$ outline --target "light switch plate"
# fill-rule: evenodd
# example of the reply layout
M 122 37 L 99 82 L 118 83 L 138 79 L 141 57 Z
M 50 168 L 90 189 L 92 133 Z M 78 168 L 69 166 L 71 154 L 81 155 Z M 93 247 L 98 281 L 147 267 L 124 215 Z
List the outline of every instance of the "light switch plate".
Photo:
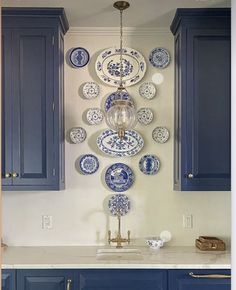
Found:
M 53 226 L 52 221 L 52 216 L 50 215 L 42 215 L 42 229 L 52 229 Z
M 183 228 L 188 229 L 192 229 L 193 227 L 193 215 L 191 214 L 183 214 Z

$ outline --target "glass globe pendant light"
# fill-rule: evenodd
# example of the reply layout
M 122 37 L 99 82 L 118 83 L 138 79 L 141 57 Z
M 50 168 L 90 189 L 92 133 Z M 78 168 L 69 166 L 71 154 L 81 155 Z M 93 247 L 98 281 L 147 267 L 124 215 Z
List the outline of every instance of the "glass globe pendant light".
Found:
M 135 126 L 137 121 L 135 108 L 133 103 L 131 100 L 127 100 L 127 95 L 128 95 L 127 91 L 123 85 L 123 62 L 122 64 L 123 58 L 123 29 L 122 14 L 124 10 L 130 6 L 128 2 L 124 1 L 118 1 L 114 3 L 113 7 L 120 11 L 120 77 L 119 86 L 116 93 L 113 101 L 110 108 L 106 114 L 106 122 L 109 127 L 117 132 L 120 139 L 124 139 L 125 131 L 131 129 Z

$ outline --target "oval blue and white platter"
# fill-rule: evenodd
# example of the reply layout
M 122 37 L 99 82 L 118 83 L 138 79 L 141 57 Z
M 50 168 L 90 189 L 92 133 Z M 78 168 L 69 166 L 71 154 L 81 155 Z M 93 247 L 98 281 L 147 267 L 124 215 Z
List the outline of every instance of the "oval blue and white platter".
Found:
M 89 61 L 90 57 L 90 56 L 88 52 L 85 48 L 79 47 L 75 48 L 70 52 L 69 58 L 71 63 L 73 67 L 80 68 L 86 66 Z
M 108 208 L 111 214 L 115 216 L 119 215 L 122 216 L 126 215 L 130 210 L 130 201 L 128 197 L 124 194 L 114 194 L 116 195 L 112 195 L 108 202 Z
M 156 175 L 160 168 L 160 162 L 156 155 L 145 155 L 140 159 L 139 163 L 139 167 L 140 171 L 147 175 Z
M 122 192 L 128 190 L 132 185 L 134 181 L 134 174 L 130 167 L 125 164 L 121 163 L 115 163 L 108 168 L 105 174 L 105 181 L 108 187 L 112 190 L 116 192 Z
M 99 166 L 99 162 L 97 157 L 91 154 L 85 154 L 80 158 L 79 163 L 81 173 L 85 174 L 86 175 L 95 173 L 98 170 Z
M 101 52 L 97 58 L 95 65 L 95 69 L 98 76 L 102 81 L 108 85 L 115 86 L 120 86 L 120 73 L 121 75 L 120 66 L 120 48 L 111 47 Z M 122 74 L 122 85 L 126 87 L 134 85 L 140 81 L 144 77 L 146 70 L 146 62 L 144 58 L 141 53 L 132 48 L 123 47 L 122 52 L 122 65 L 123 69 Z
M 100 134 L 97 139 L 97 145 L 100 150 L 104 153 L 111 156 L 118 157 L 123 157 L 128 156 L 128 157 L 136 155 L 143 147 L 144 145 L 144 141 L 140 134 L 136 131 L 132 130 L 127 130 L 125 133 L 124 139 L 121 140 L 118 136 L 117 132 L 112 130 L 106 130 Z

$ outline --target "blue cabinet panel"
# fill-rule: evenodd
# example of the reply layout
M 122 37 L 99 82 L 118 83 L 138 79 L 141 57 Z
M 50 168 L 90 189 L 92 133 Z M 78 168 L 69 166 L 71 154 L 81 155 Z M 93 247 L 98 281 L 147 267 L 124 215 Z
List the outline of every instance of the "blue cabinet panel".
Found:
M 127 269 L 125 270 L 85 270 L 79 271 L 79 290 L 127 290 L 163 290 L 167 290 L 167 270 L 133 270 Z
M 220 274 L 225 274 L 230 275 L 230 271 L 228 270 L 198 270 L 194 269 L 196 270 L 170 270 L 168 271 L 169 275 L 169 290 L 230 290 L 231 288 L 231 282 L 229 278 L 221 279 L 223 278 L 203 278 L 205 277 L 198 278 L 194 278 L 188 274 L 192 272 L 195 274 L 199 275 Z
M 197 190 L 202 191 L 215 190 L 230 190 L 230 113 L 231 109 L 230 102 L 230 72 L 231 68 L 230 63 L 231 54 L 230 49 L 230 9 L 177 9 L 175 17 L 171 26 L 171 29 L 175 37 L 175 105 L 174 160 L 174 188 L 177 190 Z
M 13 270 L 3 269 L 1 275 L 2 275 L 1 279 L 2 277 L 2 290 L 16 290 L 16 289 L 15 272 L 17 271 Z
M 17 270 L 17 290 L 74 290 L 75 288 L 74 286 L 73 271 L 67 270 L 61 269 L 63 270 L 40 270 L 36 269 L 38 270 Z
M 64 34 L 68 28 L 63 9 L 54 8 L 42 9 L 3 8 L 3 35 L 4 39 L 3 58 L 4 65 L 3 76 L 3 161 L 3 190 L 55 190 L 64 189 L 64 116 L 63 63 L 64 59 L 63 42 Z

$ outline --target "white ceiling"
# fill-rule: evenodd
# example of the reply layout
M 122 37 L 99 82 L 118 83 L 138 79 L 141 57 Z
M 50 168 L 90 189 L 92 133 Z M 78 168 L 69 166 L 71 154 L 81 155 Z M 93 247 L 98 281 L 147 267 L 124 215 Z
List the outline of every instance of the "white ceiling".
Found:
M 40 0 L 2 0 L 2 6 L 9 7 L 64 7 L 71 27 L 114 27 L 119 26 L 119 12 L 113 7 L 113 3 L 117 0 Z M 162 27 L 169 27 L 174 15 L 176 8 L 207 7 L 231 7 L 231 0 L 128 0 L 130 4 L 130 8 L 124 12 L 123 20 L 126 27 L 153 27 L 157 28 Z

